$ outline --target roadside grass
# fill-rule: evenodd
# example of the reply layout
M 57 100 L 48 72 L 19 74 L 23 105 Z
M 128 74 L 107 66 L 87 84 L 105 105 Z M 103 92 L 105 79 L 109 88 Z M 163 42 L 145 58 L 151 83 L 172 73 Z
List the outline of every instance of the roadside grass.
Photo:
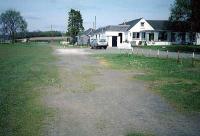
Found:
M 148 81 L 150 84 L 150 88 L 159 94 L 163 96 L 174 106 L 181 111 L 187 111 L 191 112 L 193 111 L 200 112 L 200 61 L 198 60 L 195 61 L 195 65 L 193 68 L 191 60 L 185 59 L 180 61 L 182 62 L 177 64 L 177 61 L 174 59 L 152 58 L 141 56 L 134 55 L 130 56 L 117 54 L 104 54 L 100 55 L 95 56 L 100 59 L 108 62 L 110 67 L 114 69 L 127 70 L 132 70 L 145 73 L 144 75 L 140 75 L 133 77 L 140 80 Z
M 135 132 L 134 133 L 130 133 L 125 136 L 154 136 L 150 134 L 141 133 Z
M 52 116 L 53 114 L 51 110 L 46 108 L 42 101 L 41 97 L 44 95 L 43 89 L 47 86 L 51 86 L 56 83 L 57 75 L 57 71 L 55 66 L 50 64 L 56 59 L 51 55 L 52 51 L 51 47 L 47 44 L 37 43 L 33 43 L 23 44 L 17 43 L 13 45 L 8 44 L 4 45 L 0 44 L 0 135 L 5 136 L 35 136 L 42 135 L 42 128 L 44 119 L 47 115 Z
M 170 52 L 179 52 L 177 51 L 182 52 L 190 53 L 193 52 L 200 54 L 200 46 L 190 45 L 172 45 L 168 46 L 141 46 L 138 48 L 150 49 L 154 50 L 158 50 L 158 49 L 162 51 L 166 51 L 168 50 Z

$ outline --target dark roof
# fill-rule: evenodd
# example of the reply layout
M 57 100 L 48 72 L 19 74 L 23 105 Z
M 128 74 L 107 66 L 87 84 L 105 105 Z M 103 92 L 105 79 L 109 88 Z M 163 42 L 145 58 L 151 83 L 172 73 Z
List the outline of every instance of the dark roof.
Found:
M 169 23 L 170 25 L 169 21 L 165 20 L 145 20 L 156 30 L 160 30 L 158 31 L 166 30 L 170 30 L 169 27 Z
M 95 31 L 93 32 L 96 33 L 101 33 L 107 31 L 119 31 L 126 32 L 128 30 L 129 26 L 130 25 L 110 25 L 108 26 L 99 28 Z
M 137 19 L 131 21 L 125 22 L 119 25 L 129 25 L 129 28 L 126 30 L 129 30 L 139 22 L 142 18 Z
M 92 35 L 94 31 L 94 29 L 90 28 L 88 30 L 84 31 L 82 35 Z

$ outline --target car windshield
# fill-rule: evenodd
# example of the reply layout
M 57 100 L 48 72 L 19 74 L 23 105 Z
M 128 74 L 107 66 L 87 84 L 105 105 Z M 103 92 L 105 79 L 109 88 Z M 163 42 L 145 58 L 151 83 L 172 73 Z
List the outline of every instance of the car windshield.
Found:
M 100 42 L 106 42 L 106 40 L 105 39 L 101 39 L 101 40 L 98 41 Z

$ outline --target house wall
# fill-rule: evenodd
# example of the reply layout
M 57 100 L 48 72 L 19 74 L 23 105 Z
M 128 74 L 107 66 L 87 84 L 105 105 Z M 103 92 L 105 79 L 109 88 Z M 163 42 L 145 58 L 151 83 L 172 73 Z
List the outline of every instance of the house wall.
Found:
M 197 33 L 196 36 L 196 45 L 200 45 L 200 33 Z
M 107 43 L 108 41 L 108 46 L 111 47 L 112 47 L 112 36 L 117 36 L 118 37 L 117 44 L 118 46 L 120 44 L 120 40 L 119 33 L 122 33 L 122 42 L 126 42 L 125 41 L 127 38 L 127 32 L 115 31 L 108 31 L 100 33 L 94 35 L 90 37 L 90 41 L 93 39 L 97 39 L 98 40 L 102 39 L 106 39 Z
M 142 38 L 142 34 L 141 32 L 144 31 L 154 31 L 153 27 L 144 19 L 141 19 L 139 22 L 128 31 L 128 36 L 127 34 L 128 38 L 127 38 L 129 42 L 135 41 L 136 43 L 136 45 L 138 45 L 140 41 L 144 40 Z M 136 32 L 140 32 L 140 33 L 140 37 L 138 38 L 133 38 L 133 33 L 138 33 Z M 146 38 L 145 38 L 148 42 L 149 40 L 149 33 L 146 33 Z M 144 26 L 141 26 L 141 23 L 144 22 Z

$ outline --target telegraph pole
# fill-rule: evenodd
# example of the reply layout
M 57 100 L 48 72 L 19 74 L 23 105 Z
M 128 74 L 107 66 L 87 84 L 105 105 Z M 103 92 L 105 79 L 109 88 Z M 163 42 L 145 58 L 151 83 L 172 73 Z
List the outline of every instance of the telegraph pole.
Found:
M 51 26 L 51 42 L 53 42 L 53 36 L 52 25 Z
M 95 21 L 94 25 L 95 25 L 94 27 L 96 31 L 96 16 L 95 17 Z

